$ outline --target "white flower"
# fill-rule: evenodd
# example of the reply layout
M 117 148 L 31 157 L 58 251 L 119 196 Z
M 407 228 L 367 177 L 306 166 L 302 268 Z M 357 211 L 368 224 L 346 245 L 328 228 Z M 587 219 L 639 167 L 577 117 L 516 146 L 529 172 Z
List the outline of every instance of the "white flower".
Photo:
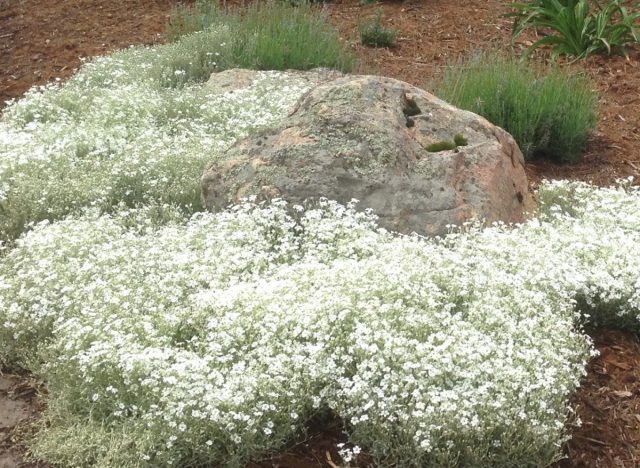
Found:
M 627 184 L 602 190 L 580 183 L 552 182 L 540 187 L 540 217 L 518 227 L 469 225 L 440 240 L 398 235 L 376 228 L 374 215 L 324 199 L 314 208 L 295 207 L 293 217 L 283 200 L 258 206 L 248 201 L 217 214 L 198 212 L 198 182 L 203 165 L 255 127 L 275 123 L 310 85 L 287 74 L 263 72 L 249 89 L 214 97 L 198 84 L 175 90 L 154 80 L 177 79 L 170 66 L 152 80 L 153 53 L 133 48 L 117 56 L 92 62 L 69 84 L 33 91 L 7 108 L 0 123 L 0 182 L 3 209 L 21 216 L 0 218 L 0 230 L 18 235 L 24 224 L 50 218 L 56 222 L 35 223 L 0 258 L 0 362 L 45 364 L 35 368 L 52 390 L 52 407 L 78 411 L 52 420 L 52 438 L 73 428 L 72 445 L 101 444 L 109 458 L 134 467 L 142 452 L 160 466 L 204 463 L 219 465 L 259 455 L 300 434 L 311 416 L 330 411 L 349 423 L 349 448 L 339 447 L 346 464 L 362 450 L 427 466 L 435 454 L 473 452 L 478 466 L 489 466 L 507 452 L 513 463 L 548 465 L 563 441 L 567 407 L 593 353 L 592 344 L 577 325 L 588 311 L 590 321 L 624 325 L 637 331 L 640 321 L 640 256 L 632 254 L 640 243 L 640 192 Z M 522 451 L 494 438 L 496 433 L 527 437 Z M 280 80 L 291 80 L 291 90 L 282 95 Z

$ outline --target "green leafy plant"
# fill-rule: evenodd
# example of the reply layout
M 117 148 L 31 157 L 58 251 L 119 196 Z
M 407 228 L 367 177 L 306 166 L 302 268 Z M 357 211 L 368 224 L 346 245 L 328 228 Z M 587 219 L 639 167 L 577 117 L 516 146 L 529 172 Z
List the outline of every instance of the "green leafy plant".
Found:
M 582 58 L 595 53 L 611 53 L 618 51 L 626 55 L 625 46 L 631 43 L 637 43 L 639 39 L 638 28 L 639 12 L 630 13 L 620 0 L 609 0 L 603 3 L 597 0 L 536 0 L 530 3 L 512 3 L 516 11 L 506 16 L 514 17 L 512 41 L 516 39 L 527 29 L 532 28 L 543 32 L 546 36 L 533 43 L 528 50 L 528 54 L 540 47 L 548 45 L 554 47 L 554 55 L 568 55 Z
M 379 9 L 374 19 L 360 24 L 359 30 L 362 44 L 377 47 L 390 47 L 394 45 L 397 36 L 399 32 L 397 29 L 392 29 L 385 27 L 382 23 L 382 9 Z
M 440 84 L 436 86 L 436 93 L 456 106 L 482 115 L 494 124 L 503 128 L 512 134 L 526 158 L 544 157 L 560 162 L 574 162 L 579 160 L 597 120 L 597 96 L 592 83 L 585 77 L 570 73 L 560 68 L 532 64 L 494 53 L 484 53 L 449 67 L 445 72 Z
M 349 71 L 355 67 L 355 57 L 345 47 L 327 15 L 310 4 L 302 4 L 295 7 L 279 2 L 269 2 L 265 3 L 255 2 L 250 6 L 229 12 L 236 18 L 235 37 L 232 43 L 233 59 L 238 66 L 246 68 L 270 70 L 305 69 L 325 67 Z

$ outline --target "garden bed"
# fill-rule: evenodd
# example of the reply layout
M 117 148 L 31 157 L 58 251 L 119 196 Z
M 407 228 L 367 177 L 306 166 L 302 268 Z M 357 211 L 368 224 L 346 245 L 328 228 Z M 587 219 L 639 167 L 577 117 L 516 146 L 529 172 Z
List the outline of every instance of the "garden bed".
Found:
M 131 2 L 126 9 L 114 2 L 92 2 L 88 5 L 58 3 L 44 6 L 5 0 L 1 5 L 0 18 L 3 34 L 1 63 L 6 71 L 0 78 L 0 91 L 5 97 L 17 97 L 33 84 L 46 82 L 56 77 L 66 78 L 80 63 L 78 56 L 89 56 L 133 43 L 147 43 L 158 41 L 171 6 L 170 2 Z M 468 2 L 464 5 L 444 1 L 425 4 L 419 3 L 384 4 L 385 16 L 402 29 L 395 49 L 368 49 L 356 43 L 357 20 L 363 15 L 374 14 L 377 7 L 360 5 L 354 2 L 331 3 L 327 6 L 343 35 L 364 59 L 364 71 L 387 75 L 425 86 L 451 58 L 472 48 L 484 47 L 490 41 L 507 44 L 510 32 L 510 22 L 499 17 L 507 9 L 502 2 Z M 638 419 L 638 342 L 632 335 L 599 329 L 591 332 L 602 356 L 592 361 L 589 374 L 576 400 L 583 426 L 574 430 L 574 438 L 568 446 L 569 461 L 565 466 L 611 466 L 616 463 L 631 466 L 637 465 Z M 543 177 L 575 178 L 608 185 L 618 177 L 636 174 L 640 166 L 638 118 L 640 112 L 638 54 L 638 49 L 631 51 L 631 60 L 595 57 L 575 66 L 594 78 L 602 94 L 601 120 L 583 161 L 577 165 L 559 166 L 536 161 L 528 164 L 528 171 L 534 185 Z M 315 460 L 328 466 L 339 461 L 332 441 L 341 437 L 340 431 L 328 432 L 324 428 L 317 431 L 324 436 L 310 435 L 311 450 L 305 450 L 305 442 L 281 457 L 296 467 L 303 458 L 312 466 Z M 26 398 L 12 386 L 0 394 Z M 461 19 L 474 17 L 473 25 Z M 7 442 L 0 440 L 0 447 L 10 446 Z

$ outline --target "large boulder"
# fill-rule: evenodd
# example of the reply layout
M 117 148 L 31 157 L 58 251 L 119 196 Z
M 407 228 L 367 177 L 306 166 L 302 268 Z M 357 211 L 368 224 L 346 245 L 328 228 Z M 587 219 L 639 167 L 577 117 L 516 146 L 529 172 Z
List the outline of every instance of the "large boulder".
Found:
M 207 208 L 216 211 L 249 196 L 257 196 L 258 200 L 281 198 L 300 205 L 307 198 L 324 197 L 346 203 L 357 198 L 361 209 L 371 208 L 379 217 L 379 224 L 388 229 L 405 233 L 416 232 L 423 235 L 437 235 L 445 233 L 449 224 L 461 224 L 476 217 L 490 221 L 521 222 L 535 206 L 527 185 L 522 153 L 510 135 L 478 115 L 455 108 L 425 91 L 395 79 L 373 76 L 345 76 L 319 85 L 302 97 L 287 119 L 278 127 L 256 133 L 233 145 L 225 156 L 207 168 L 202 178 L 203 195 Z

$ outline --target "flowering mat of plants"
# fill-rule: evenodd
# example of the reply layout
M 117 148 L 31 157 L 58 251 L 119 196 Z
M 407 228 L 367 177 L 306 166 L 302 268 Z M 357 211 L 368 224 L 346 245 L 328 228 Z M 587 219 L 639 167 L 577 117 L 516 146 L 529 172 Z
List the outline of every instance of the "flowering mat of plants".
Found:
M 0 271 L 1 339 L 0 357 L 28 366 L 30 357 L 50 358 L 42 369 L 52 398 L 46 413 L 54 424 L 39 449 L 67 460 L 83 456 L 78 440 L 113 466 L 175 464 L 188 457 L 213 465 L 252 453 L 252 466 L 330 466 L 342 463 L 337 445 L 347 441 L 342 431 L 346 423 L 353 441 L 370 453 L 357 459 L 361 465 L 377 460 L 452 462 L 446 455 L 455 452 L 465 463 L 495 466 L 502 456 L 520 466 L 554 448 L 561 439 L 567 401 L 589 356 L 589 341 L 576 325 L 574 300 L 597 321 L 638 331 L 638 260 L 629 255 L 639 243 L 639 193 L 627 187 L 598 191 L 583 185 L 555 184 L 542 186 L 539 192 L 547 207 L 540 219 L 515 231 L 499 228 L 460 234 L 441 243 L 398 237 L 373 229 L 369 218 L 329 204 L 303 209 L 293 217 L 281 207 L 260 210 L 246 206 L 222 215 L 199 215 L 191 219 L 151 194 L 148 209 L 101 216 L 95 213 L 118 189 L 96 183 L 109 175 L 115 186 L 133 161 L 147 172 L 133 177 L 166 185 L 143 189 L 190 203 L 184 182 L 199 160 L 164 182 L 160 176 L 171 159 L 141 160 L 154 144 L 159 154 L 169 138 L 182 138 L 184 150 L 199 155 L 199 137 L 213 128 L 235 139 L 249 129 L 236 124 L 247 119 L 217 120 L 204 94 L 143 91 L 127 80 L 125 63 L 115 81 L 121 92 L 92 95 L 95 113 L 78 125 L 68 108 L 96 78 L 105 83 L 97 65 L 78 77 L 64 92 L 35 95 L 8 110 L 2 150 L 16 155 L 27 145 L 31 155 L 45 155 L 55 142 L 81 156 L 100 149 L 129 151 L 128 156 L 110 166 L 89 164 L 94 181 L 53 195 L 62 211 L 77 202 L 95 206 L 82 216 L 34 229 L 8 254 Z M 39 2 L 0 1 L 0 93 L 3 99 L 19 96 L 32 85 L 70 76 L 82 56 L 96 55 L 134 43 L 159 43 L 172 1 L 93 2 Z M 367 72 L 392 76 L 424 86 L 450 57 L 491 42 L 507 43 L 510 30 L 502 1 L 410 2 L 384 5 L 385 17 L 402 28 L 397 49 L 369 50 L 356 44 L 357 19 L 376 10 L 351 1 L 328 4 L 337 26 L 363 57 Z M 571 403 L 583 425 L 569 427 L 573 437 L 561 466 L 637 466 L 640 425 L 639 345 L 633 334 L 601 327 L 588 330 L 600 355 L 590 361 L 587 376 Z M 593 58 L 577 66 L 593 76 L 602 94 L 601 122 L 583 163 L 562 167 L 530 162 L 527 170 L 535 186 L 542 177 L 578 178 L 609 186 L 618 177 L 639 174 L 638 50 L 631 50 L 631 60 Z M 0 463 L 17 465 L 21 455 L 19 442 L 29 436 L 18 422 L 37 416 L 45 405 L 33 380 L 0 375 Z M 82 169 L 82 164 L 49 166 L 38 157 L 1 167 L 21 180 L 27 211 L 38 212 L 43 179 L 33 173 Z M 140 122 L 133 129 L 136 145 L 122 149 L 120 142 L 128 139 L 113 120 L 109 140 L 90 148 L 73 147 L 74 135 L 96 140 L 92 125 L 115 117 L 101 108 L 130 112 L 117 118 Z M 270 95 L 268 75 L 262 88 L 244 98 L 274 116 L 289 103 L 254 99 Z M 177 123 L 176 110 L 197 112 L 200 120 L 185 122 L 177 136 L 165 130 Z M 152 108 L 147 117 L 166 120 L 150 135 L 140 112 Z M 118 313 L 124 305 L 145 311 L 145 320 Z M 296 438 L 300 442 L 271 457 L 270 448 Z M 342 458 L 355 457 L 358 447 L 342 445 Z M 103 418 L 118 435 L 88 423 Z M 250 320 L 236 310 L 252 311 Z

